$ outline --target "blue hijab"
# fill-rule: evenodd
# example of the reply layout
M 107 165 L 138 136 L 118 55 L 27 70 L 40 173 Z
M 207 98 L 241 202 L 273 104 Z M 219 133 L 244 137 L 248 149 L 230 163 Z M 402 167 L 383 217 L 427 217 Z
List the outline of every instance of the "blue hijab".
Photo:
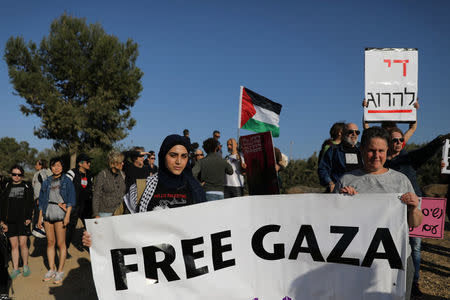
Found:
M 206 202 L 206 198 L 205 193 L 199 182 L 193 177 L 191 168 L 189 162 L 188 162 L 186 166 L 180 175 L 176 175 L 170 172 L 167 168 L 165 162 L 165 157 L 171 148 L 177 145 L 180 145 L 185 147 L 188 152 L 189 146 L 188 142 L 185 137 L 178 135 L 174 134 L 166 137 L 163 142 L 160 148 L 158 155 L 159 166 L 158 175 L 158 180 L 165 186 L 172 189 L 177 189 L 182 187 L 186 185 L 193 198 L 193 203 L 197 203 Z

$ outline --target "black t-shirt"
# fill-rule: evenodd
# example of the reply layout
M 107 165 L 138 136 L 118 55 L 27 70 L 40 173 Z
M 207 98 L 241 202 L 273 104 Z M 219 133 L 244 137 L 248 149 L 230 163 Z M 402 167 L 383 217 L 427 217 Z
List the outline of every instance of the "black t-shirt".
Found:
M 343 142 L 342 146 L 345 153 L 345 173 L 358 169 L 362 169 L 363 167 L 363 163 L 361 153 L 359 149 L 360 148 L 350 146 Z
M 25 213 L 24 208 L 26 204 L 25 201 L 25 185 L 23 182 L 19 184 L 11 184 L 11 188 L 10 192 L 8 196 L 7 220 L 5 220 L 9 223 L 20 223 L 25 221 Z
M 136 183 L 136 179 L 143 179 L 147 178 L 150 174 L 150 169 L 148 165 L 145 165 L 141 168 L 137 167 L 133 164 L 128 162 L 129 161 L 125 161 L 125 163 L 123 167 L 123 172 L 124 170 L 126 177 L 125 179 L 127 192 L 132 184 Z
M 193 204 L 192 196 L 187 187 L 187 184 L 175 191 L 164 186 L 159 181 L 152 198 L 147 207 L 147 211 L 157 210 L 160 209 L 175 208 Z

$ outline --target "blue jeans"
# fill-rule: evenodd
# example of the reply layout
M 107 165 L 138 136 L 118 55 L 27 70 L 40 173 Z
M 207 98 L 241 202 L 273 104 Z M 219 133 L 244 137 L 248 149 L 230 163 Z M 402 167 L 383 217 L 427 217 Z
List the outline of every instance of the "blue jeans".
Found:
M 224 199 L 224 195 L 223 192 L 220 196 L 220 194 L 216 194 L 216 192 L 214 193 L 210 193 L 206 192 L 206 200 L 208 201 L 212 201 Z
M 421 250 L 421 238 L 413 237 L 409 237 L 409 243 L 411 247 L 412 252 L 411 254 L 414 266 L 414 275 L 413 282 L 418 284 L 420 272 Z

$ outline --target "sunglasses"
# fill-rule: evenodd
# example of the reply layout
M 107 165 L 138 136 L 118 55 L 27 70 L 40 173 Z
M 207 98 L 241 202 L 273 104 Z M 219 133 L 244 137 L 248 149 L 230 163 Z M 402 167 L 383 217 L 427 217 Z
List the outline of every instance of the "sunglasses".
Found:
M 11 176 L 16 176 L 23 177 L 24 175 L 20 173 L 19 174 L 17 173 L 11 173 Z
M 204 156 L 204 154 L 195 154 L 196 158 L 198 156 Z
M 392 141 L 394 143 L 403 143 L 404 142 L 404 138 L 393 138 Z
M 360 131 L 358 130 L 347 130 L 346 133 L 347 135 L 354 134 L 359 135 L 360 133 Z
M 148 159 L 152 160 L 155 160 L 155 157 L 151 157 Z

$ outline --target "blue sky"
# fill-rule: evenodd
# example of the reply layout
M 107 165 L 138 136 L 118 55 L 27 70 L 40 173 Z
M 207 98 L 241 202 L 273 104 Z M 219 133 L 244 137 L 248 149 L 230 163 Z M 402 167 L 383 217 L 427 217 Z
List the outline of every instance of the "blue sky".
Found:
M 318 151 L 332 124 L 341 120 L 355 122 L 360 126 L 363 112 L 361 102 L 364 96 L 364 47 L 410 47 L 419 49 L 419 74 L 418 93 L 421 105 L 418 115 L 418 129 L 410 142 L 427 142 L 439 134 L 450 131 L 450 0 L 364 1 L 199 1 L 132 1 L 29 1 L 2 1 L 0 5 L 0 51 L 3 57 L 5 43 L 10 36 L 20 36 L 38 43 L 48 34 L 51 21 L 65 12 L 76 17 L 85 17 L 89 23 L 100 23 L 107 33 L 117 35 L 122 42 L 130 38 L 139 44 L 139 57 L 137 63 L 144 73 L 143 91 L 131 113 L 138 123 L 122 143 L 127 146 L 140 145 L 157 151 L 164 137 L 172 132 L 181 134 L 184 127 L 191 131 L 191 141 L 201 142 L 212 135 L 214 128 L 221 131 L 223 145 L 228 137 L 237 137 L 239 87 L 243 85 L 283 105 L 280 120 L 280 137 L 275 139 L 275 144 L 285 153 L 296 158 L 305 158 Z M 33 127 L 40 126 L 39 118 L 22 116 L 18 106 L 26 101 L 14 95 L 8 76 L 6 62 L 0 60 L 0 100 L 2 104 L 0 123 L 0 137 L 7 136 L 23 141 L 40 150 L 51 147 L 52 140 L 40 140 L 33 136 Z M 250 134 L 247 130 L 241 130 L 241 135 Z

